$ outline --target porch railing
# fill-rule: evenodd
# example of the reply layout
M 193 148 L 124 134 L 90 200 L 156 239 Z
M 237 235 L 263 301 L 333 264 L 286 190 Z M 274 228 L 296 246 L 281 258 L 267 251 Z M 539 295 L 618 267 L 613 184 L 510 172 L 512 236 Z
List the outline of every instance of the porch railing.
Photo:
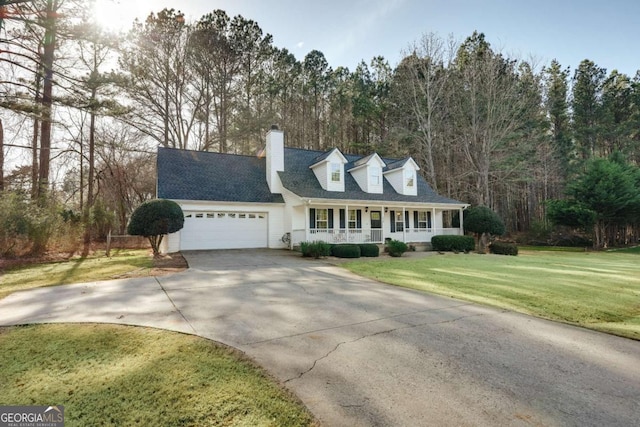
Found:
M 382 243 L 383 241 L 381 229 L 309 229 L 309 240 L 321 240 L 329 243 L 333 243 L 337 244 L 342 243 Z
M 382 229 L 325 229 L 293 230 L 291 234 L 291 242 L 294 246 L 304 241 L 312 241 L 319 240 L 334 244 L 345 243 L 383 243 L 386 237 L 399 240 L 416 243 L 423 242 L 430 242 L 432 237 L 436 235 L 461 235 L 462 231 L 458 228 L 407 228 L 404 232 L 400 231 L 384 234 Z

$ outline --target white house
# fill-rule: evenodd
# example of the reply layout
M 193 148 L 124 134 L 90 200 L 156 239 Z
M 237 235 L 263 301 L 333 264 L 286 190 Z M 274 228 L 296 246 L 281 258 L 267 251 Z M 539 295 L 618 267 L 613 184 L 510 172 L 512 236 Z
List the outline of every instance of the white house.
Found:
M 303 241 L 321 240 L 332 243 L 384 243 L 388 237 L 410 243 L 428 243 L 434 235 L 462 234 L 462 224 L 457 228 L 445 227 L 445 212 L 462 212 L 468 205 L 436 194 L 418 172 L 420 168 L 412 158 L 386 159 L 375 153 L 367 156 L 348 155 L 335 148 L 326 152 L 284 147 L 284 133 L 275 127 L 267 133 L 265 153 L 259 157 L 159 148 L 157 157 L 158 197 L 176 201 L 185 213 L 184 229 L 165 238 L 164 251 L 171 252 L 182 250 L 247 248 L 283 248 L 296 246 Z

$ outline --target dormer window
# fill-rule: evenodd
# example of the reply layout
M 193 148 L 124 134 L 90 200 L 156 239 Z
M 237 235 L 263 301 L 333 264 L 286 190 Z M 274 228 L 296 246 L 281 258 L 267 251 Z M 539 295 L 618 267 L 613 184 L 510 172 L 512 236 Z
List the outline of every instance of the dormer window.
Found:
M 372 154 L 361 158 L 353 162 L 353 167 L 351 167 L 347 170 L 355 180 L 362 191 L 373 194 L 383 194 L 383 168 L 387 166 L 377 153 Z
M 341 165 L 336 163 L 332 163 L 331 166 L 331 181 L 334 182 L 340 182 L 341 180 Z
M 408 171 L 410 172 L 407 172 L 406 181 L 406 186 L 409 187 L 413 187 L 414 185 L 414 174 L 412 171 Z
M 381 172 L 380 169 L 373 167 L 375 168 L 372 168 L 370 177 L 371 179 L 370 184 L 376 186 L 380 185 L 380 176 Z
M 382 173 L 384 177 L 391 185 L 398 194 L 409 196 L 417 196 L 417 189 L 418 185 L 417 180 L 417 172 L 420 168 L 411 157 L 410 157 L 396 161 L 387 165 L 387 170 Z
M 348 163 L 348 161 L 337 148 L 331 150 L 322 154 L 314 159 L 314 163 L 308 167 L 312 170 L 322 188 L 327 191 L 341 192 L 345 192 L 345 177 L 343 177 L 345 167 L 344 165 Z

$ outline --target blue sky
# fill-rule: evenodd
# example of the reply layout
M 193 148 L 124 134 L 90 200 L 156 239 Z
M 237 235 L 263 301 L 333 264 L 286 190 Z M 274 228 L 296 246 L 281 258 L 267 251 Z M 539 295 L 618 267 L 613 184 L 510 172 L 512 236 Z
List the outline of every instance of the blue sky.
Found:
M 615 68 L 632 76 L 639 69 L 638 46 L 640 39 L 640 2 L 636 0 L 611 0 L 607 1 L 579 0 L 483 0 L 325 0 L 319 1 L 297 0 L 98 0 L 104 3 L 115 2 L 120 14 L 116 22 L 129 22 L 134 14 L 142 16 L 151 10 L 159 10 L 165 6 L 177 8 L 194 20 L 215 9 L 225 9 L 230 16 L 238 14 L 258 22 L 261 28 L 274 36 L 274 44 L 279 47 L 286 47 L 300 59 L 313 49 L 322 51 L 332 67 L 345 66 L 352 70 L 363 59 L 367 62 L 376 55 L 383 55 L 394 67 L 401 58 L 400 52 L 423 33 L 434 32 L 444 37 L 450 34 L 461 41 L 475 30 L 483 32 L 494 48 L 523 59 L 535 57 L 542 66 L 556 57 L 564 67 L 576 68 L 581 60 L 587 58 L 610 71 Z

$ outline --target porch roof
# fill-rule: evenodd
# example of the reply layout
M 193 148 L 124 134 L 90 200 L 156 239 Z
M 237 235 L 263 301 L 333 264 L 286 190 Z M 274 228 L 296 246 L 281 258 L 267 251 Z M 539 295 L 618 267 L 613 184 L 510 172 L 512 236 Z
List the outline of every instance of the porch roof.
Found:
M 423 177 L 417 174 L 417 196 L 410 196 L 397 193 L 387 180 L 383 179 L 383 194 L 367 193 L 362 190 L 349 172 L 345 173 L 345 191 L 341 192 L 324 190 L 321 186 L 309 165 L 313 164 L 322 152 L 292 148 L 285 148 L 284 157 L 285 171 L 278 172 L 284 187 L 299 197 L 317 199 L 362 201 L 398 203 L 396 202 L 419 203 L 465 206 L 465 203 L 438 195 L 429 185 Z M 344 155 L 349 163 L 345 165 L 345 171 L 351 170 L 362 156 L 354 155 Z M 381 158 L 388 165 L 399 161 L 396 159 L 391 159 Z

